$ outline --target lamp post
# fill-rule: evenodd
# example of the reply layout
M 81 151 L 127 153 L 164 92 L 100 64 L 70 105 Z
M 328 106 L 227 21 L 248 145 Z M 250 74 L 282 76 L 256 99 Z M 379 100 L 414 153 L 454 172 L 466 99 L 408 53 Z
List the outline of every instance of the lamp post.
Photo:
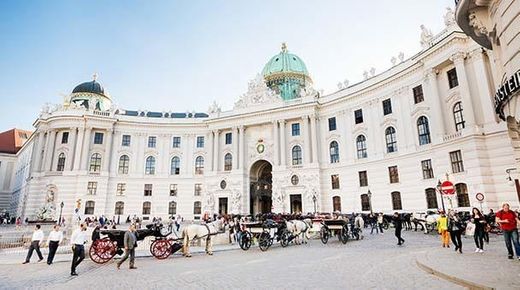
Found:
M 59 217 L 58 224 L 59 225 L 61 226 L 62 216 L 62 211 L 64 206 L 64 202 L 62 201 L 60 204 L 60 213 Z
M 372 194 L 370 190 L 370 188 L 367 193 L 368 199 L 369 197 L 369 201 L 370 213 L 372 214 L 373 212 L 371 198 Z
M 507 179 L 506 179 L 508 183 L 508 185 L 513 186 L 515 185 L 515 181 L 512 179 L 511 175 L 511 171 L 515 171 L 518 169 L 514 168 L 509 168 L 505 170 L 508 175 Z
M 440 180 L 439 179 L 436 187 L 440 195 L 442 207 L 443 212 L 445 212 L 445 208 L 443 195 L 441 189 L 441 185 L 442 185 Z
M 317 199 L 316 195 L 313 195 L 312 198 L 314 206 L 314 214 L 316 215 L 317 210 L 316 207 L 316 203 Z

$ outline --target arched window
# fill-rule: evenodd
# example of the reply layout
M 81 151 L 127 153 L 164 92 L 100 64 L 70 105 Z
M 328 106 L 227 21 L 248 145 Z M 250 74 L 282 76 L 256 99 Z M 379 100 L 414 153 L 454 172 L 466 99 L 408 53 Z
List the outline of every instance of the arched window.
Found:
M 419 138 L 419 145 L 423 145 L 431 143 L 430 131 L 429 127 L 428 120 L 425 116 L 421 116 L 417 121 L 418 134 Z
M 392 200 L 393 210 L 402 210 L 402 204 L 400 192 L 394 191 L 396 192 L 392 192 L 391 195 Z
M 64 153 L 60 153 L 58 157 L 57 168 L 56 170 L 59 171 L 64 171 L 65 162 L 66 158 Z
M 97 153 L 95 153 L 91 156 L 90 160 L 90 164 L 89 171 L 92 172 L 99 172 L 101 168 L 101 154 Z
M 151 213 L 151 202 L 147 201 L 143 203 L 142 214 L 145 215 L 150 215 Z
M 150 156 L 146 158 L 145 167 L 145 174 L 148 175 L 154 175 L 155 173 L 155 162 L 156 162 L 155 158 L 156 157 Z
M 367 158 L 367 149 L 366 138 L 364 135 L 360 135 L 356 138 L 357 156 L 358 159 Z
M 231 171 L 232 169 L 232 155 L 230 153 L 226 153 L 224 159 L 224 171 Z
M 119 160 L 118 169 L 118 173 L 121 174 L 128 174 L 129 168 L 129 157 L 126 155 L 122 155 Z
M 397 148 L 396 131 L 394 127 L 388 127 L 385 131 L 385 137 L 386 141 L 387 153 L 397 152 Z
M 438 205 L 436 191 L 434 188 L 429 188 L 425 190 L 426 199 L 427 205 L 427 209 L 438 209 Z
M 180 158 L 176 156 L 174 156 L 171 160 L 171 175 L 179 175 L 180 173 Z
M 95 202 L 93 201 L 86 201 L 85 206 L 85 212 L 83 212 L 87 215 L 92 215 L 94 214 Z
M 453 114 L 455 123 L 455 127 L 456 131 L 458 131 L 465 128 L 465 122 L 463 116 L 463 110 L 461 102 L 460 101 L 456 103 L 453 108 Z
M 470 207 L 470 203 L 468 193 L 467 185 L 464 183 L 459 183 L 455 185 L 455 190 L 457 195 L 458 207 Z
M 368 195 L 369 194 L 362 194 L 361 197 L 361 205 L 362 211 L 369 211 L 370 209 L 370 201 Z
M 200 215 L 201 213 L 201 203 L 200 201 L 196 201 L 195 203 L 194 201 L 194 212 L 192 212 L 196 215 Z
M 176 213 L 177 205 L 175 201 L 170 201 L 169 204 L 169 215 L 175 215 Z
M 202 156 L 198 156 L 196 159 L 195 164 L 195 174 L 203 174 L 204 172 L 204 158 Z
M 333 199 L 333 211 L 337 211 L 341 212 L 341 197 L 337 196 L 334 196 Z
M 117 203 L 116 201 L 115 208 L 115 212 L 114 210 L 115 215 L 123 215 L 124 213 L 124 202 L 120 201 L 118 201 Z
M 298 145 L 297 145 L 292 148 L 292 165 L 298 165 L 302 164 L 302 150 L 300 146 Z
M 333 163 L 338 163 L 339 161 L 339 147 L 337 142 L 336 141 L 332 141 L 330 144 L 329 149 L 330 147 L 330 162 Z

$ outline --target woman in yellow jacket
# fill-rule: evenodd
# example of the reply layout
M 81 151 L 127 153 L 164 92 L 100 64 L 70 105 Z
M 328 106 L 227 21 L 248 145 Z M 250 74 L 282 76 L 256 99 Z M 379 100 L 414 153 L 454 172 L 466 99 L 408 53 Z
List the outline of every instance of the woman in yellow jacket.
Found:
M 441 236 L 441 240 L 443 248 L 444 247 L 448 247 L 449 249 L 449 240 L 448 223 L 448 219 L 443 211 L 437 221 L 438 231 Z

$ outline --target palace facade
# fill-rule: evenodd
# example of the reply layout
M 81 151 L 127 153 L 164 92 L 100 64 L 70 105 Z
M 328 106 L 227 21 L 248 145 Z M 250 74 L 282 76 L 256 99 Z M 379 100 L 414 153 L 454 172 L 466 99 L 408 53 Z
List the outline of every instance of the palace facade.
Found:
M 515 165 L 516 147 L 512 146 L 506 122 L 499 122 L 494 113 L 493 86 L 495 79 L 493 57 L 459 29 L 450 9 L 445 18 L 446 27 L 435 36 L 423 26 L 421 51 L 406 60 L 402 55 L 392 60 L 392 67 L 381 73 L 365 73 L 363 81 L 355 84 L 340 83 L 336 92 L 326 95 L 314 89 L 311 76 L 301 58 L 288 51 L 286 45 L 270 60 L 230 111 L 223 111 L 214 103 L 207 112 L 135 111 L 115 107 L 110 96 L 96 79 L 78 85 L 62 104 L 44 107 L 34 125 L 36 130 L 17 155 L 11 209 L 13 214 L 31 219 L 56 218 L 61 209 L 65 218 L 106 215 L 124 218 L 135 215 L 145 218 L 162 217 L 179 214 L 187 219 L 198 219 L 205 213 L 255 214 L 265 212 L 297 212 L 424 211 L 444 207 L 465 210 L 471 207 L 496 208 L 504 201 L 519 206 L 519 196 L 516 188 L 508 184 L 505 170 Z M 438 182 L 448 179 L 455 185 L 456 194 L 442 200 L 438 190 Z M 485 197 L 481 204 L 474 196 L 481 192 Z

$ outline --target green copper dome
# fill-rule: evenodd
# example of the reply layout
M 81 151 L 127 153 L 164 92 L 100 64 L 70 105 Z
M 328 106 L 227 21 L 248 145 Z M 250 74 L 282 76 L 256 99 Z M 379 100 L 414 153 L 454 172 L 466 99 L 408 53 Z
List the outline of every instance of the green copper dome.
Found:
M 264 67 L 262 74 L 268 87 L 272 89 L 279 94 L 285 101 L 300 97 L 300 90 L 312 82 L 304 62 L 296 55 L 288 52 L 285 42 L 282 45 L 282 51 L 278 54 L 272 57 L 268 63 Z

